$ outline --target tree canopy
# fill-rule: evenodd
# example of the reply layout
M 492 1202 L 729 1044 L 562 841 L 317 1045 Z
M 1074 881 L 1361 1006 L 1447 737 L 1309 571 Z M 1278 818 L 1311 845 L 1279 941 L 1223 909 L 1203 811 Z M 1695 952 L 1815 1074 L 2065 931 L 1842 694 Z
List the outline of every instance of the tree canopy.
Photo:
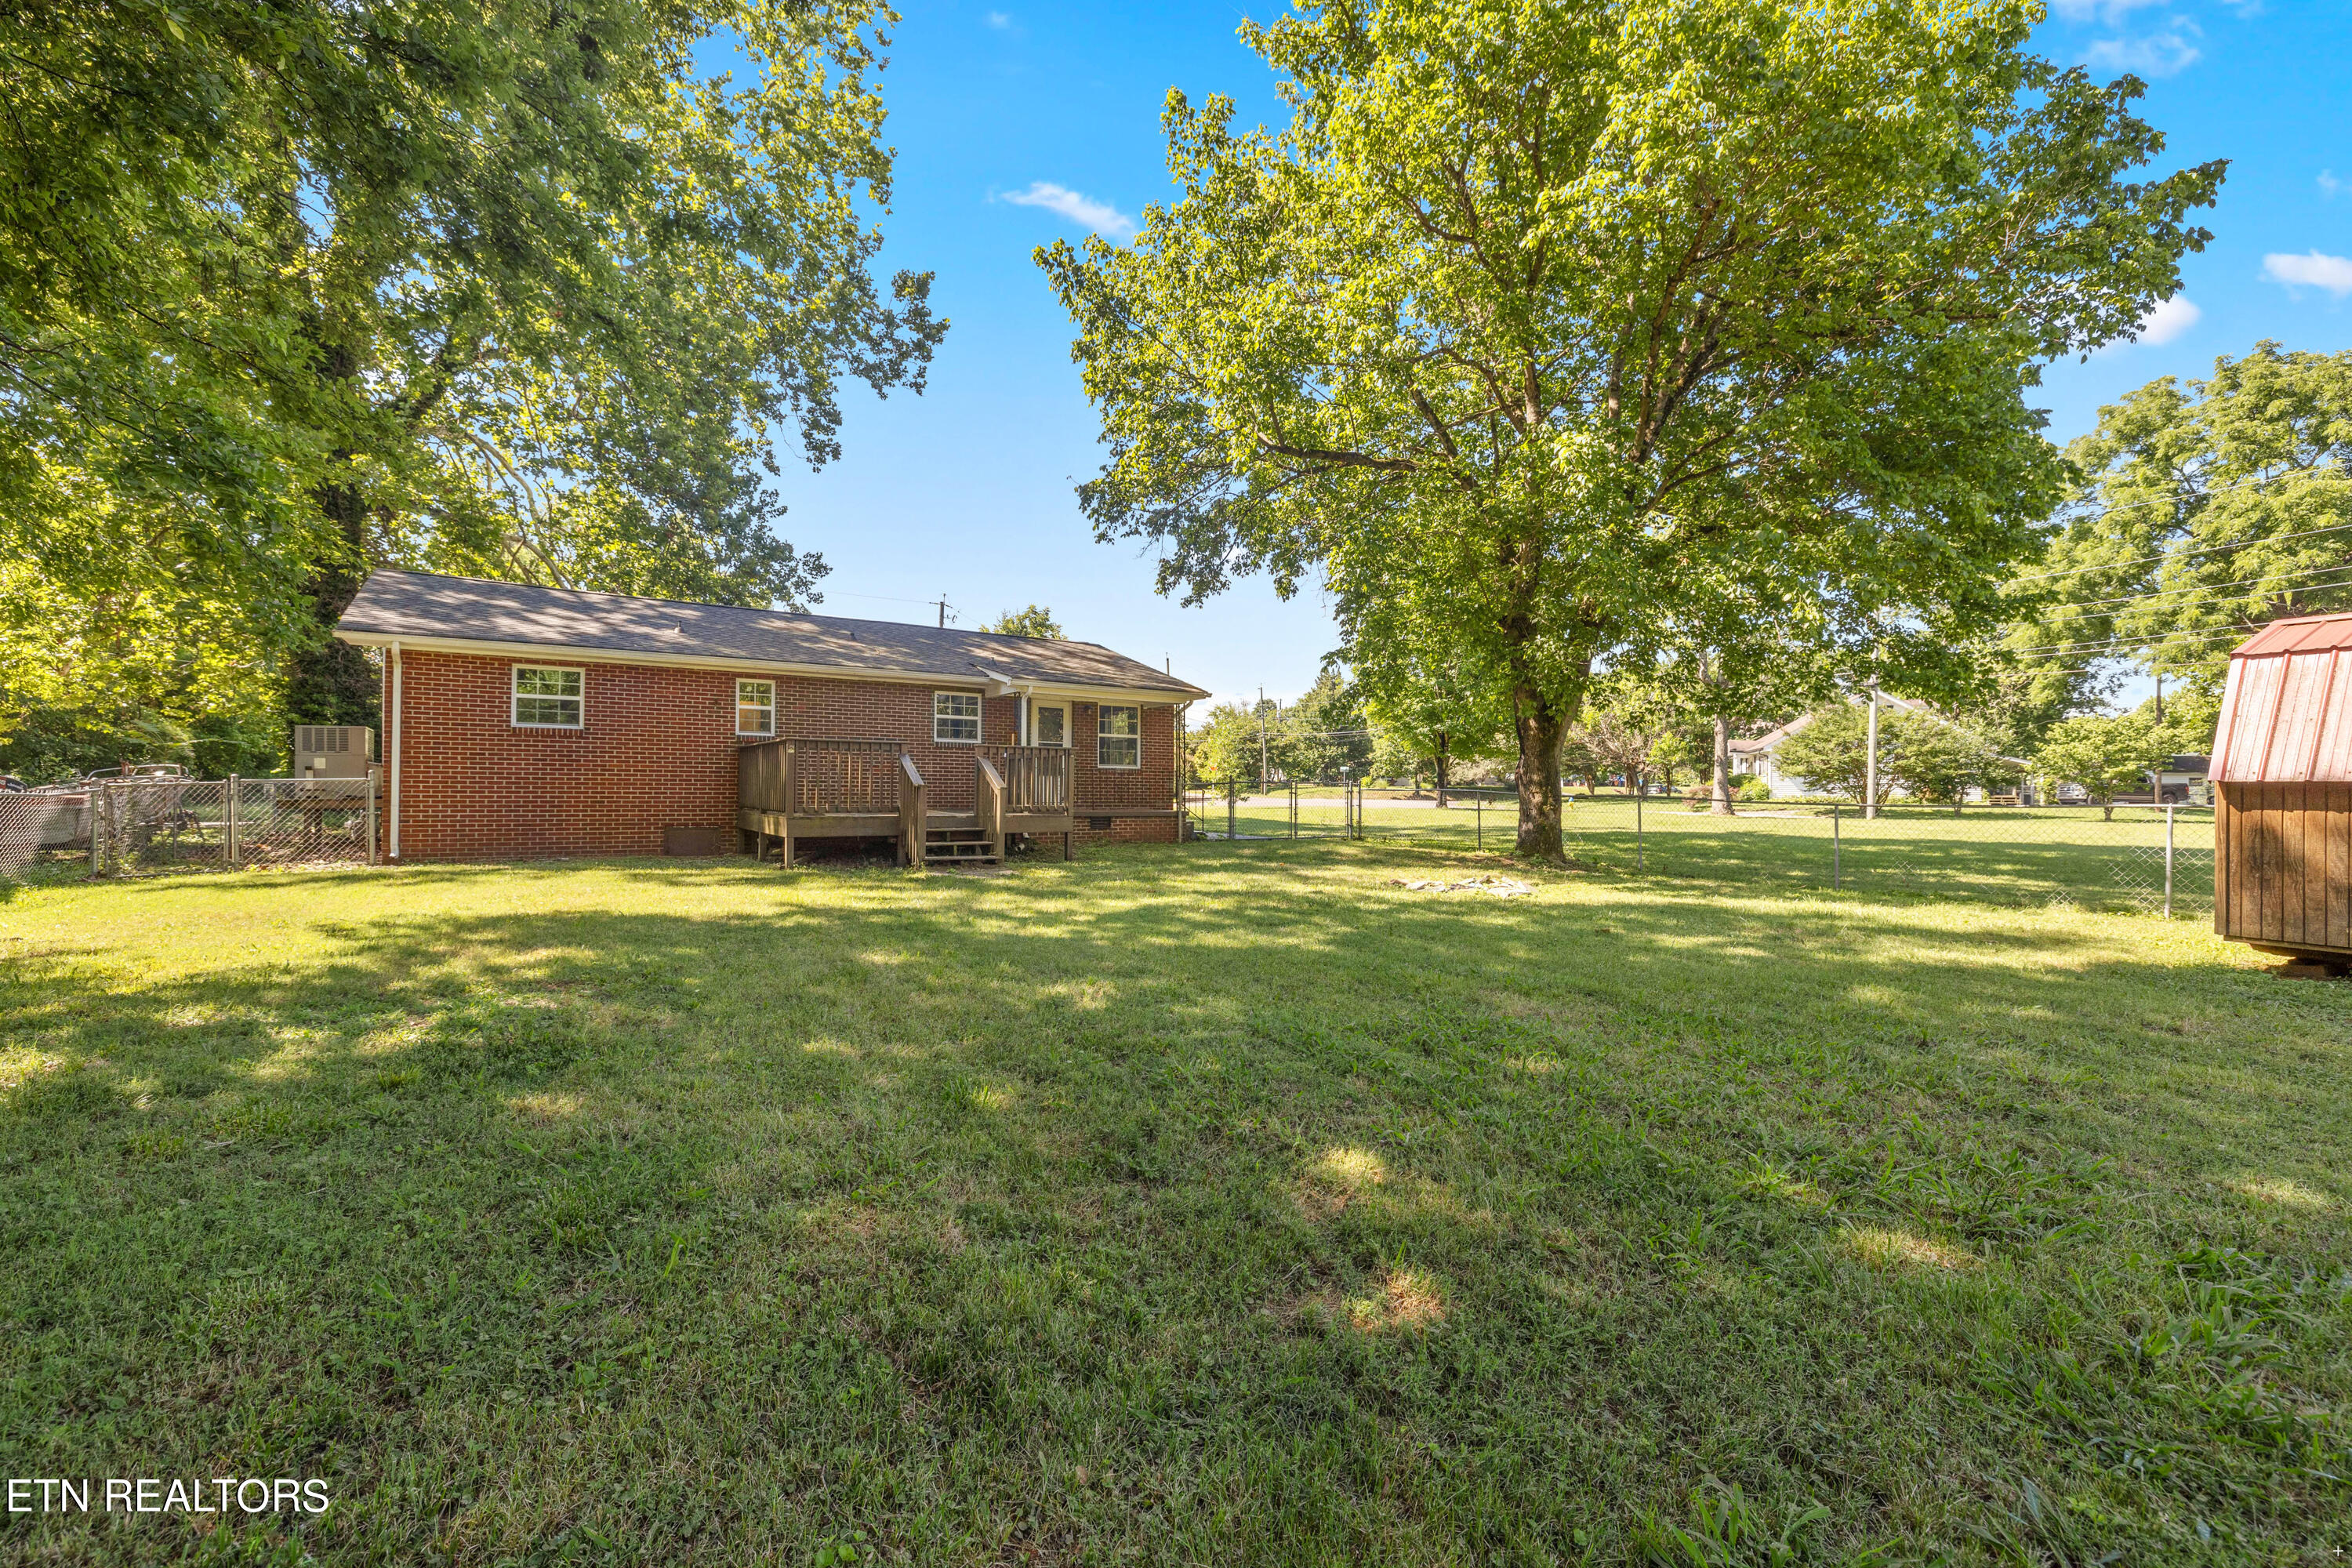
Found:
M 1443 805 L 1455 765 L 1498 754 L 1510 732 L 1510 714 L 1498 681 L 1455 658 L 1380 665 L 1376 670 L 1360 668 L 1359 681 L 1365 692 L 1364 713 L 1376 736 L 1375 769 L 1392 760 L 1405 763 L 1402 772 L 1416 773 L 1426 763 Z
M 2025 677 L 2027 700 L 2053 717 L 2082 709 L 2112 690 L 2124 662 L 2170 676 L 2208 695 L 2218 690 L 2231 647 L 2270 619 L 2352 608 L 2352 353 L 2291 353 L 2265 341 L 2242 359 L 2219 358 L 2210 380 L 2157 379 L 2101 411 L 2097 429 L 2071 445 L 2068 456 L 2084 476 L 2076 506 L 2042 566 L 2014 584 L 2021 613 L 2007 641 Z M 2182 750 L 2206 750 L 2210 732 Z
M 986 632 L 1052 640 L 1064 640 L 1066 634 L 1047 607 L 1033 604 L 1019 611 L 1003 611 L 995 620 L 980 628 Z
M 1111 456 L 1080 498 L 1099 538 L 1158 541 L 1160 586 L 1193 600 L 1261 570 L 1286 595 L 1319 574 L 1356 658 L 1385 647 L 1457 653 L 1494 670 L 1515 716 L 1522 852 L 1559 853 L 1557 748 L 1600 656 L 1639 658 L 1726 597 L 1771 584 L 1814 636 L 1918 689 L 1977 679 L 1960 647 L 2000 623 L 1999 581 L 2032 551 L 2062 472 L 2023 397 L 2035 362 L 2123 335 L 2177 285 L 2177 258 L 2207 237 L 2182 221 L 2220 183 L 2219 164 L 2137 181 L 2163 140 L 2129 110 L 2138 82 L 2102 85 L 2029 54 L 2032 0 L 1916 5 L 1831 0 L 1371 0 L 1302 10 L 1242 36 L 1280 75 L 1293 118 L 1281 131 L 1236 131 L 1231 100 L 1170 97 L 1165 120 L 1181 200 L 1151 209 L 1132 244 L 1049 247 L 1039 258 L 1078 330 L 1075 348 Z
M 878 90 L 884 8 L 758 0 L 677 7 L 604 0 L 565 5 L 192 1 L 165 12 L 75 4 L 0 17 L 0 80 L 14 127 L 0 164 L 0 564 L 44 584 L 37 605 L 11 604 L 15 630 L 41 644 L 109 638 L 109 627 L 218 605 L 247 691 L 285 673 L 290 717 L 362 720 L 373 681 L 356 653 L 323 637 L 368 565 L 388 563 L 732 603 L 804 603 L 824 565 L 780 539 L 762 478 L 785 431 L 811 464 L 837 454 L 841 386 L 917 387 L 940 333 L 924 275 L 873 276 L 891 174 Z M 737 42 L 746 70 L 705 79 L 693 50 L 719 35 Z M 0 668 L 0 727 L 31 709 L 36 679 Z M 187 652 L 172 650 L 149 684 L 186 688 Z M 44 701 L 103 700 L 105 692 L 68 681 Z
M 2137 711 L 2117 716 L 2083 715 L 2063 721 L 2052 730 L 2034 758 L 2035 763 L 2052 787 L 2061 783 L 2080 784 L 2111 820 L 2115 795 L 2142 788 L 2147 772 L 2160 766 L 2169 752 L 2168 737 L 2153 721 L 2151 714 Z

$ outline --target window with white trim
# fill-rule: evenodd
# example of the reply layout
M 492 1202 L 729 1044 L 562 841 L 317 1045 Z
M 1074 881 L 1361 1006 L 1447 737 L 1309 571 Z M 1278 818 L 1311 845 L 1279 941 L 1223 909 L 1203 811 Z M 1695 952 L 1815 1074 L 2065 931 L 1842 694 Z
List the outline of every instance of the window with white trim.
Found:
M 511 668 L 511 723 L 517 727 L 580 729 L 584 725 L 584 673 L 581 668 L 517 665 Z
M 1067 706 L 1064 704 L 1039 701 L 1033 705 L 1031 745 L 1067 748 L 1070 743 Z
M 739 679 L 736 683 L 736 733 L 740 736 L 772 736 L 775 731 L 775 687 L 773 681 L 755 679 Z
M 1108 769 L 1138 769 L 1141 763 L 1140 710 L 1139 707 L 1103 705 L 1097 709 L 1097 766 Z
M 981 697 L 975 693 L 941 691 L 933 693 L 933 738 L 936 742 L 960 743 L 977 743 L 981 738 Z

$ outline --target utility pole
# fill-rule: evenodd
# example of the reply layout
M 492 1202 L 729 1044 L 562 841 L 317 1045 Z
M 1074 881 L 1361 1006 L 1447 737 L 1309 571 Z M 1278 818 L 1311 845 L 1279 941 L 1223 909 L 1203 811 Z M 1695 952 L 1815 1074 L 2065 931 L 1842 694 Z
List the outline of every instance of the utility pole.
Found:
M 943 630 L 948 623 L 950 605 L 947 596 L 943 594 L 937 603 L 939 613 L 939 627 Z
M 2156 723 L 2160 726 L 2164 721 L 2162 676 L 2159 671 L 2156 676 L 2156 684 L 2154 711 Z
M 1879 689 L 1874 679 L 1870 686 L 1867 727 L 1867 747 L 1865 770 L 1864 816 L 1874 820 L 1878 815 L 1879 731 L 1880 728 Z
M 1263 687 L 1261 684 L 1258 708 L 1261 733 L 1261 766 L 1260 782 L 1262 790 L 1270 787 L 1270 758 L 1267 734 L 1265 704 Z

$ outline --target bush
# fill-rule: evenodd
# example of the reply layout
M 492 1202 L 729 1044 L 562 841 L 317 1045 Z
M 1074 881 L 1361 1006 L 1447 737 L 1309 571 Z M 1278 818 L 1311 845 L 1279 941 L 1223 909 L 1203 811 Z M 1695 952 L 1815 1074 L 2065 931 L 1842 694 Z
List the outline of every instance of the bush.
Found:
M 1763 779 L 1750 776 L 1739 784 L 1735 793 L 1738 800 L 1746 802 L 1766 802 L 1772 798 L 1770 787 Z

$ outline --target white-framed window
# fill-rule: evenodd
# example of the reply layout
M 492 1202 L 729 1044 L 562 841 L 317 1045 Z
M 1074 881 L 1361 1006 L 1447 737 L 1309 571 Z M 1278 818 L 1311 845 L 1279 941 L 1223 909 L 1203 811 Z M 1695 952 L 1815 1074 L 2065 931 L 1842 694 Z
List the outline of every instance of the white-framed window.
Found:
M 935 742 L 948 743 L 977 743 L 981 738 L 982 699 L 977 693 L 942 691 L 933 693 L 933 737 Z
M 1031 744 L 1066 748 L 1070 743 L 1067 704 L 1038 701 L 1033 705 L 1031 720 Z
M 510 720 L 515 727 L 580 729 L 584 725 L 584 672 L 577 668 L 518 665 L 512 667 Z
M 736 733 L 740 736 L 772 736 L 775 732 L 775 685 L 770 680 L 742 679 L 736 681 Z
M 1097 764 L 1105 769 L 1136 769 L 1141 766 L 1140 710 L 1139 707 L 1103 705 L 1097 709 Z

